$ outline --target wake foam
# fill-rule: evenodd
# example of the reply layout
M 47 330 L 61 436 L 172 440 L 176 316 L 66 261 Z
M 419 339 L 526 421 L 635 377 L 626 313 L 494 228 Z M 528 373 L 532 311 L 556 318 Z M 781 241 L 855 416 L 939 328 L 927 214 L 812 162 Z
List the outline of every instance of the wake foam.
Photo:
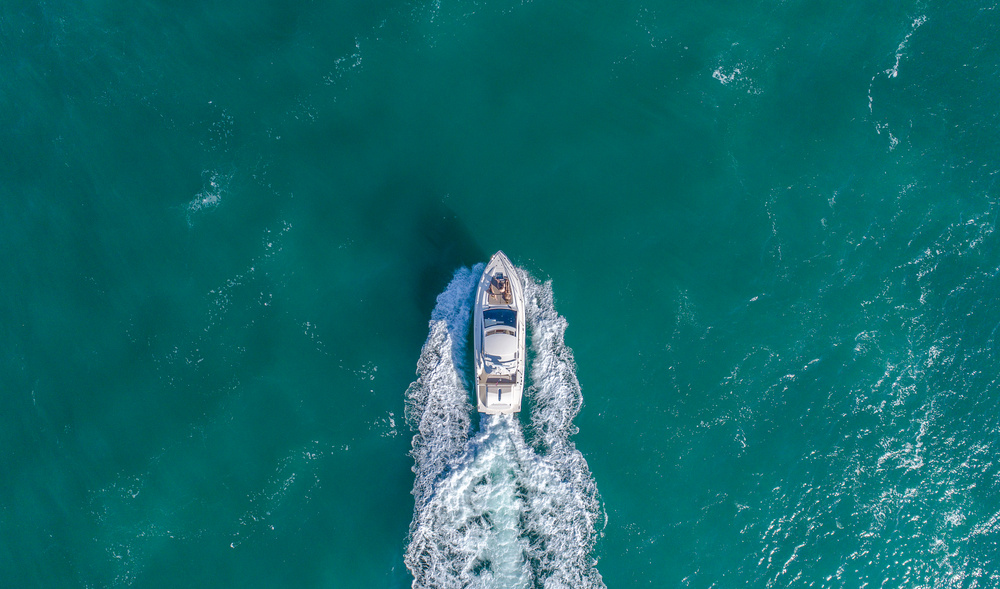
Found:
M 571 350 L 562 342 L 567 322 L 555 312 L 550 284 L 540 285 L 523 272 L 529 326 L 532 337 L 532 384 L 526 392 L 533 403 L 530 428 L 534 440 L 527 444 L 517 416 L 483 416 L 478 433 L 470 434 L 472 403 L 465 383 L 468 327 L 474 290 L 483 267 L 458 270 L 446 290 L 439 295 L 417 369 L 418 378 L 406 391 L 407 422 L 415 432 L 413 440 L 415 510 L 404 561 L 414 578 L 413 587 L 456 588 L 570 588 L 605 587 L 592 557 L 597 537 L 595 526 L 601 513 L 597 489 L 583 456 L 568 439 L 576 430 L 572 423 L 583 402 Z

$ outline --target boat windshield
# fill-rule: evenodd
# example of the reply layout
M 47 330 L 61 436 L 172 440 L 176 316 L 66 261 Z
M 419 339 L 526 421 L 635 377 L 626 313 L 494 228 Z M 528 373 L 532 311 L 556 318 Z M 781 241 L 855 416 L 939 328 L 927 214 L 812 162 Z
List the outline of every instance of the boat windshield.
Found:
M 516 311 L 505 309 L 490 309 L 483 312 L 484 323 L 484 327 L 490 327 L 499 324 L 514 327 L 516 328 Z

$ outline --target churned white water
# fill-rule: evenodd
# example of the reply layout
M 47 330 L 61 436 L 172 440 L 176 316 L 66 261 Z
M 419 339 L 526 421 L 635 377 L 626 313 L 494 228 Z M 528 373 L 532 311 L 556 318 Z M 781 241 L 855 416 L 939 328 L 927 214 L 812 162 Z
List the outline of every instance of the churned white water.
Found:
M 523 271 L 531 348 L 529 359 L 531 383 L 526 392 L 526 404 L 532 407 L 528 429 L 531 442 L 526 441 L 518 416 L 483 416 L 478 431 L 471 431 L 472 399 L 467 383 L 467 345 L 473 293 L 481 268 L 459 269 L 448 287 L 438 297 L 417 369 L 418 378 L 407 390 L 407 420 L 414 433 L 413 443 L 415 507 L 405 559 L 414 580 L 413 587 L 551 588 L 605 587 L 593 556 L 601 510 L 597 489 L 584 458 L 568 438 L 576 431 L 572 421 L 583 402 L 572 353 L 563 341 L 567 321 L 555 311 L 550 283 L 539 284 Z

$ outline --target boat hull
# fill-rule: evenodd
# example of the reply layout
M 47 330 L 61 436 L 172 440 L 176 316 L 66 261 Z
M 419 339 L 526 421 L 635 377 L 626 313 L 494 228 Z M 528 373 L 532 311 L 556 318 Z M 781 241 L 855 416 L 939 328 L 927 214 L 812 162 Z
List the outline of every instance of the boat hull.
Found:
M 476 378 L 475 385 L 478 411 L 489 414 L 512 414 L 520 411 L 525 379 L 526 345 L 525 316 L 523 286 L 519 276 L 512 263 L 502 251 L 495 254 L 485 268 L 476 293 L 474 312 L 474 333 Z

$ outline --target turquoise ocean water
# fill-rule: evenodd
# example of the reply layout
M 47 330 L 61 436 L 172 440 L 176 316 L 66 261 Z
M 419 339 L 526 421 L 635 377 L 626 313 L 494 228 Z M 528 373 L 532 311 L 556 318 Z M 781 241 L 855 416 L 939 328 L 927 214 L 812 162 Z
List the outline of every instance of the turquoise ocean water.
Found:
M 0 4 L 0 581 L 3 587 L 816 587 L 984 588 L 1000 586 L 1000 235 L 995 231 L 1000 210 L 1000 6 L 989 1 L 815 2 L 300 1 L 14 0 Z M 502 248 L 523 271 L 531 298 L 528 399 L 519 419 L 478 419 L 468 392 L 468 303 L 477 266 Z

